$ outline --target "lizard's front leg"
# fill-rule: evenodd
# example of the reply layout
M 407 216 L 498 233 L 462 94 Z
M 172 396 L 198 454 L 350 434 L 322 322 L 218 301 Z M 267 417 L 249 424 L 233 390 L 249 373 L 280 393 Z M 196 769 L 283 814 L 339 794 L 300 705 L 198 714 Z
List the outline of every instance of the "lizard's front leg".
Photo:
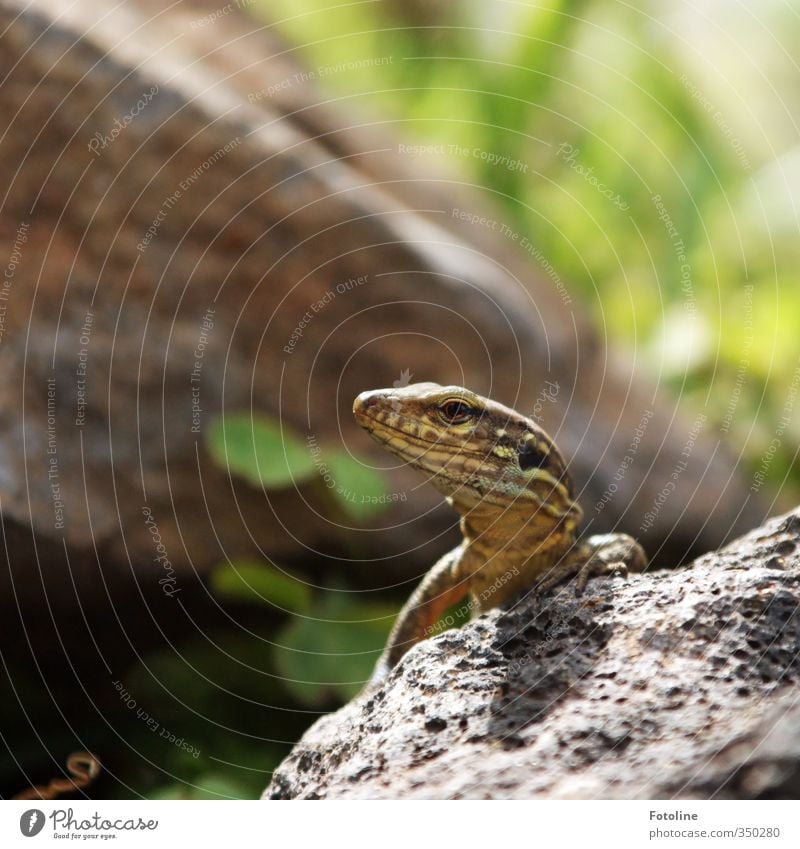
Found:
M 447 609 L 465 597 L 468 591 L 468 583 L 460 579 L 460 568 L 464 546 L 459 546 L 443 556 L 426 575 L 399 613 L 384 650 L 366 688 L 371 689 L 381 684 L 407 651 L 414 645 L 430 636 L 432 627 Z
M 626 574 L 631 571 L 643 571 L 647 565 L 647 557 L 640 544 L 627 534 L 597 534 L 575 543 L 545 575 L 536 588 L 536 594 L 540 595 L 572 577 L 576 577 L 575 594 L 582 593 L 590 577 L 622 573 Z

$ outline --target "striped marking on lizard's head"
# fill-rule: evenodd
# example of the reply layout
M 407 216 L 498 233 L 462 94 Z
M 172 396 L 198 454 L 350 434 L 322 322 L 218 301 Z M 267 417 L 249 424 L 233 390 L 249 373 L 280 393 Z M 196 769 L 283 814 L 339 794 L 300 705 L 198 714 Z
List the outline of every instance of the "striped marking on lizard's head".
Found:
M 538 511 L 554 520 L 579 521 L 581 513 L 572 496 L 572 486 L 562 455 L 548 434 L 530 419 L 505 406 L 458 386 L 443 386 L 433 383 L 417 383 L 403 387 L 363 392 L 355 401 L 353 409 L 357 422 L 390 452 L 426 474 L 434 485 L 463 513 L 481 505 L 504 509 L 524 508 Z

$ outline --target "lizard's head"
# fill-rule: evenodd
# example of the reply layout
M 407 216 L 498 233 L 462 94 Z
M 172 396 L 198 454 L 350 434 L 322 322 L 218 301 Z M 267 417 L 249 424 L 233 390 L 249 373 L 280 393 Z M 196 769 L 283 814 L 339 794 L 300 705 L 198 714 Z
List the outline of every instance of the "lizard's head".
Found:
M 581 520 L 581 510 L 573 499 L 572 485 L 560 452 L 546 432 L 530 419 L 504 406 L 457 386 L 442 386 L 432 383 L 419 383 L 397 388 L 364 392 L 356 398 L 353 408 L 356 421 L 390 452 L 426 474 L 434 485 L 461 514 L 482 508 L 536 512 L 541 520 L 563 521 L 574 526 Z

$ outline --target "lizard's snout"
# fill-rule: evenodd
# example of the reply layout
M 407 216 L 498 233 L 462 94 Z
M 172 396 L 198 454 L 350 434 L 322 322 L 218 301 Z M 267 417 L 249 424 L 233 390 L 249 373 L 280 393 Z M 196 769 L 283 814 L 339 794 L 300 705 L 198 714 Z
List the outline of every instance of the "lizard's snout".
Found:
M 367 391 L 359 394 L 356 398 L 353 405 L 353 412 L 357 420 L 361 424 L 364 419 L 369 419 L 378 411 L 382 398 L 381 393 L 373 391 Z

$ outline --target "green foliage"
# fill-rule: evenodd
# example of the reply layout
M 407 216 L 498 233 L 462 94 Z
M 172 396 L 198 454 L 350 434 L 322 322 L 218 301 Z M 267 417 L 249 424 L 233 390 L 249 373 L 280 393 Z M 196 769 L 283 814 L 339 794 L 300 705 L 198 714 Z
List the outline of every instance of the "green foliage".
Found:
M 324 489 L 331 503 L 333 519 L 338 512 L 358 522 L 384 510 L 392 501 L 381 473 L 369 467 L 361 460 L 341 450 L 324 450 L 312 439 L 307 446 L 289 427 L 270 417 L 236 413 L 216 418 L 207 432 L 208 452 L 219 465 L 252 484 L 268 490 L 314 482 L 318 489 Z
M 256 417 L 246 414 L 230 414 L 214 420 L 208 432 L 208 447 L 212 456 L 219 465 L 254 485 L 270 488 L 280 488 L 299 483 L 312 477 L 316 470 L 312 457 L 299 438 L 279 422 L 265 417 Z
M 396 610 L 387 606 L 362 602 L 356 594 L 330 590 L 322 596 L 307 616 L 293 618 L 277 636 L 273 650 L 273 657 L 287 689 L 302 705 L 315 706 L 338 701 L 346 701 L 359 691 L 368 677 L 386 641 Z
M 211 771 L 200 774 L 190 782 L 175 782 L 162 787 L 150 794 L 150 798 L 160 800 L 197 800 L 250 799 L 254 798 L 253 788 L 249 782 L 238 780 L 224 773 Z M 262 791 L 266 779 L 266 774 L 260 774 L 259 779 Z
M 133 751 L 149 752 L 153 767 L 141 780 L 155 786 L 153 798 L 255 798 L 269 781 L 268 772 L 287 754 L 289 746 L 270 727 L 270 717 L 278 717 L 289 740 L 303 727 L 303 719 L 285 711 L 292 704 L 269 657 L 275 626 L 267 623 L 255 630 L 237 629 L 201 634 L 172 649 L 164 649 L 151 654 L 125 676 L 125 689 L 136 697 L 136 706 L 128 711 L 125 738 Z M 151 715 L 157 724 L 154 729 L 145 721 Z M 169 775 L 175 780 L 165 782 Z
M 348 516 L 357 521 L 361 521 L 385 510 L 393 500 L 387 490 L 386 481 L 383 475 L 368 466 L 362 461 L 344 452 L 331 452 L 327 462 L 330 472 L 331 490 L 339 506 Z
M 354 695 L 368 677 L 385 642 L 396 609 L 366 600 L 362 593 L 337 590 L 315 591 L 269 564 L 245 560 L 219 566 L 210 584 L 217 596 L 256 608 L 267 605 L 274 614 L 254 628 L 243 627 L 198 634 L 180 645 L 152 653 L 124 677 L 125 692 L 135 694 L 136 706 L 125 712 L 128 726 L 124 736 L 133 751 L 148 752 L 154 767 L 139 781 L 153 786 L 151 798 L 209 799 L 214 798 L 255 798 L 268 782 L 270 774 L 314 715 L 304 709 L 336 707 Z M 151 715 L 158 722 L 155 729 L 146 722 Z
M 242 560 L 219 565 L 211 575 L 210 584 L 211 590 L 221 597 L 233 600 L 264 603 L 283 611 L 297 613 L 305 612 L 311 604 L 311 591 L 307 584 L 289 575 L 270 564 L 247 560 Z

